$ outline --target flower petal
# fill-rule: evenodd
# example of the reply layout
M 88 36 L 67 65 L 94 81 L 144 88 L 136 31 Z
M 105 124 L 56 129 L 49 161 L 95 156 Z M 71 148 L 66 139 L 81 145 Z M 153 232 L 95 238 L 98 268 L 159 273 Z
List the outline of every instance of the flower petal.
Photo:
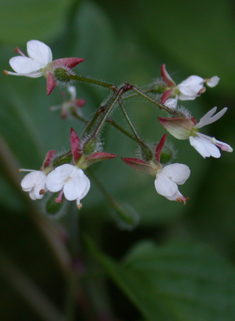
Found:
M 173 98 L 167 99 L 165 103 L 163 104 L 166 106 L 172 109 L 175 109 L 177 106 L 178 100 L 178 96 L 177 98 Z
M 203 85 L 195 85 L 191 87 L 182 85 L 180 85 L 176 87 L 180 90 L 179 99 L 182 100 L 186 100 L 186 97 L 188 97 L 187 99 L 191 100 L 195 99 L 200 91 L 203 87 Z
M 202 85 L 204 83 L 204 79 L 201 77 L 194 75 L 193 75 L 189 77 L 179 84 L 177 87 L 182 85 L 183 86 L 191 86 Z
M 162 170 L 159 170 L 158 174 L 157 174 L 155 182 L 154 182 L 157 193 L 167 198 L 169 198 L 173 196 L 178 190 L 177 184 L 170 179 L 170 178 L 166 176 Z
M 221 111 L 216 114 L 215 115 L 217 108 L 218 107 L 214 107 L 202 117 L 195 127 L 196 128 L 201 128 L 205 126 L 206 125 L 213 123 L 222 117 L 226 112 L 228 108 L 226 107 L 224 107 Z M 215 116 L 212 116 L 213 115 Z
M 75 170 L 72 174 L 72 178 L 67 182 L 66 183 L 64 187 L 64 196 L 65 196 L 67 200 L 72 201 L 76 199 L 80 199 L 86 195 L 84 192 L 87 191 L 88 193 L 89 189 L 88 186 L 90 186 L 90 182 L 86 175 L 84 174 L 83 170 L 79 169 L 80 168 L 75 168 Z
M 221 154 L 218 148 L 212 143 L 212 141 L 205 139 L 206 138 L 195 136 L 197 137 L 190 136 L 189 139 L 190 143 L 199 153 L 204 158 L 212 156 L 213 157 L 218 158 L 222 155 Z
M 219 82 L 220 78 L 217 76 L 213 76 L 213 77 L 207 80 L 206 81 L 207 86 L 211 87 L 211 88 L 216 86 Z
M 42 65 L 28 57 L 17 56 L 10 59 L 9 63 L 13 70 L 21 74 L 27 74 L 40 70 L 42 67 Z
M 52 192 L 57 192 L 61 190 L 65 184 L 72 174 L 75 168 L 73 165 L 69 164 L 63 164 L 63 165 L 56 167 L 53 171 L 48 174 L 46 182 L 47 189 Z
M 21 182 L 21 186 L 24 191 L 29 191 L 33 189 L 36 183 L 42 184 L 43 181 L 45 186 L 46 176 L 46 175 L 44 172 L 40 171 L 33 171 L 31 172 L 25 176 Z
M 31 58 L 40 64 L 44 67 L 49 63 L 52 62 L 52 52 L 49 46 L 48 46 L 42 42 L 37 40 L 31 40 L 27 42 L 27 51 L 30 58 Z
M 164 167 L 162 171 L 163 171 L 164 174 L 172 180 L 179 185 L 180 185 L 184 184 L 189 177 L 191 172 L 188 166 L 183 164 L 175 163 L 176 164 L 171 164 Z

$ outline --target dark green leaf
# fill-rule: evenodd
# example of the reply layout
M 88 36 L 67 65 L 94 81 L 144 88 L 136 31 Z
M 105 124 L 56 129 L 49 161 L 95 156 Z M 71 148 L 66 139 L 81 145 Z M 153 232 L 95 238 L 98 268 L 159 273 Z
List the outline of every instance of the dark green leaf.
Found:
M 224 258 L 213 250 L 205 245 L 189 243 L 185 244 L 171 244 L 161 247 L 157 247 L 154 243 L 144 242 L 139 244 L 128 254 L 123 263 L 119 264 L 98 251 L 94 244 L 89 243 L 93 253 L 98 259 L 110 276 L 142 313 L 147 320 L 155 321 L 157 320 L 166 321 L 199 321 L 197 320 L 229 321 L 235 319 L 235 291 L 234 287 L 235 277 L 235 271 L 231 264 Z

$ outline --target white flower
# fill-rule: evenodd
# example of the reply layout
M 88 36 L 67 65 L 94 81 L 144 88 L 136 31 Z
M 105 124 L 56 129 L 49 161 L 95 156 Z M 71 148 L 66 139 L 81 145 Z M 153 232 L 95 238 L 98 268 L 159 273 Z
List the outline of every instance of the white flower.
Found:
M 52 52 L 49 46 L 40 41 L 36 40 L 31 40 L 27 42 L 27 52 L 29 57 L 26 57 L 18 48 L 17 51 L 22 56 L 17 56 L 10 59 L 9 63 L 15 72 L 6 72 L 11 75 L 31 77 L 31 78 L 35 78 L 43 76 L 43 70 L 48 64 L 52 62 Z
M 176 108 L 178 99 L 181 100 L 194 100 L 196 97 L 205 92 L 206 88 L 205 89 L 204 84 L 210 87 L 215 87 L 218 83 L 220 79 L 218 76 L 214 76 L 211 78 L 204 79 L 201 77 L 194 75 L 191 76 L 177 85 L 172 79 L 168 73 L 166 69 L 166 65 L 164 63 L 161 67 L 161 75 L 162 79 L 168 87 L 161 97 L 161 103 L 172 109 Z M 173 97 L 177 100 L 174 101 L 168 100 Z
M 204 79 L 198 76 L 197 76 L 194 75 L 189 77 L 178 85 L 177 84 L 176 91 L 178 93 L 177 98 L 180 100 L 194 100 L 199 94 L 204 87 L 203 85 L 204 83 Z
M 212 156 L 212 157 L 219 158 L 221 155 L 220 151 L 218 147 L 220 147 L 222 151 L 232 152 L 233 150 L 231 146 L 223 142 L 217 140 L 213 137 L 208 136 L 199 132 L 198 129 L 203 127 L 216 121 L 222 117 L 225 113 L 227 111 L 227 107 L 223 108 L 221 111 L 216 114 L 217 107 L 215 107 L 212 109 L 202 117 L 198 123 L 193 127 L 192 133 L 189 138 L 190 143 L 204 158 Z
M 30 173 L 25 176 L 21 182 L 21 186 L 23 190 L 24 191 L 29 192 L 29 195 L 32 200 L 41 199 L 46 191 L 47 191 L 46 184 L 46 175 L 44 171 L 28 170 L 22 169 L 18 171 L 31 171 Z
M 62 69 L 66 72 L 70 71 L 78 64 L 85 60 L 84 59 L 75 57 L 59 59 L 52 61 L 52 52 L 49 46 L 40 41 L 36 40 L 31 40 L 27 42 L 27 49 L 28 57 L 26 57 L 22 51 L 18 48 L 15 50 L 21 55 L 11 58 L 9 62 L 12 68 L 16 72 L 12 72 L 4 70 L 4 74 L 8 75 L 23 76 L 34 78 L 44 76 L 47 80 L 47 95 L 49 95 L 53 90 L 58 82 L 63 83 L 63 81 L 60 76 L 59 79 L 56 77 L 55 73 L 57 69 Z
M 215 87 L 218 83 L 220 79 L 218 76 L 213 76 L 212 78 L 208 79 L 204 79 L 201 77 L 194 75 L 189 77 L 178 85 L 177 84 L 176 90 L 176 94 L 178 91 L 178 95 L 175 96 L 180 100 L 194 100 L 194 99 L 205 91 L 204 83 L 205 83 L 210 87 Z
M 57 203 L 62 201 L 62 195 L 64 194 L 65 198 L 69 201 L 77 200 L 77 207 L 79 208 L 81 207 L 80 200 L 84 198 L 87 194 L 90 188 L 90 181 L 84 173 L 82 169 L 70 164 L 65 164 L 55 168 L 55 169 L 47 175 L 46 185 L 49 191 L 54 192 L 62 191 L 57 199 Z
M 189 177 L 190 175 L 190 171 L 189 167 L 183 164 L 174 163 L 176 164 L 171 164 L 166 166 L 161 169 L 158 169 L 156 176 L 155 183 L 154 182 L 157 193 L 163 196 L 172 201 L 179 201 L 180 203 L 181 199 L 185 204 L 187 199 L 185 199 L 178 189 L 178 185 L 180 185 L 184 184 Z
M 224 151 L 231 152 L 233 151 L 233 148 L 229 145 L 223 142 L 217 140 L 213 137 L 200 133 L 199 129 L 209 124 L 213 123 L 219 119 L 224 115 L 227 110 L 227 107 L 223 108 L 221 111 L 216 114 L 217 107 L 214 107 L 202 117 L 197 124 L 194 118 L 182 118 L 178 117 L 168 118 L 160 117 L 158 118 L 161 124 L 175 137 L 182 140 L 189 139 L 190 143 L 204 158 L 212 156 L 212 157 L 219 158 L 221 155 L 219 148 Z

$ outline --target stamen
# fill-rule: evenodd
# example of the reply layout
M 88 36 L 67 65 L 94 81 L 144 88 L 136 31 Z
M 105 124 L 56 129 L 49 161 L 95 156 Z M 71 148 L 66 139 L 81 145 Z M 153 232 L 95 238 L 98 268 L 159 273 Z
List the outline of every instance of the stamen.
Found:
M 55 200 L 56 203 L 62 203 L 63 189 L 62 189 L 59 195 Z
M 21 56 L 26 57 L 24 53 L 18 48 L 20 47 L 17 47 L 14 51 L 19 53 Z

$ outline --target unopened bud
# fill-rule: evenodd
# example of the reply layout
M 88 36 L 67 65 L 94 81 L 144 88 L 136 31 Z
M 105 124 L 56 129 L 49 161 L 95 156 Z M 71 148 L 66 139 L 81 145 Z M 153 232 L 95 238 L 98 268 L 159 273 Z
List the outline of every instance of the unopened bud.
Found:
M 139 218 L 140 220 L 138 213 L 128 204 L 124 203 L 116 202 L 115 207 L 115 214 L 114 216 L 118 224 L 121 229 L 130 230 L 132 230 L 139 222 Z

